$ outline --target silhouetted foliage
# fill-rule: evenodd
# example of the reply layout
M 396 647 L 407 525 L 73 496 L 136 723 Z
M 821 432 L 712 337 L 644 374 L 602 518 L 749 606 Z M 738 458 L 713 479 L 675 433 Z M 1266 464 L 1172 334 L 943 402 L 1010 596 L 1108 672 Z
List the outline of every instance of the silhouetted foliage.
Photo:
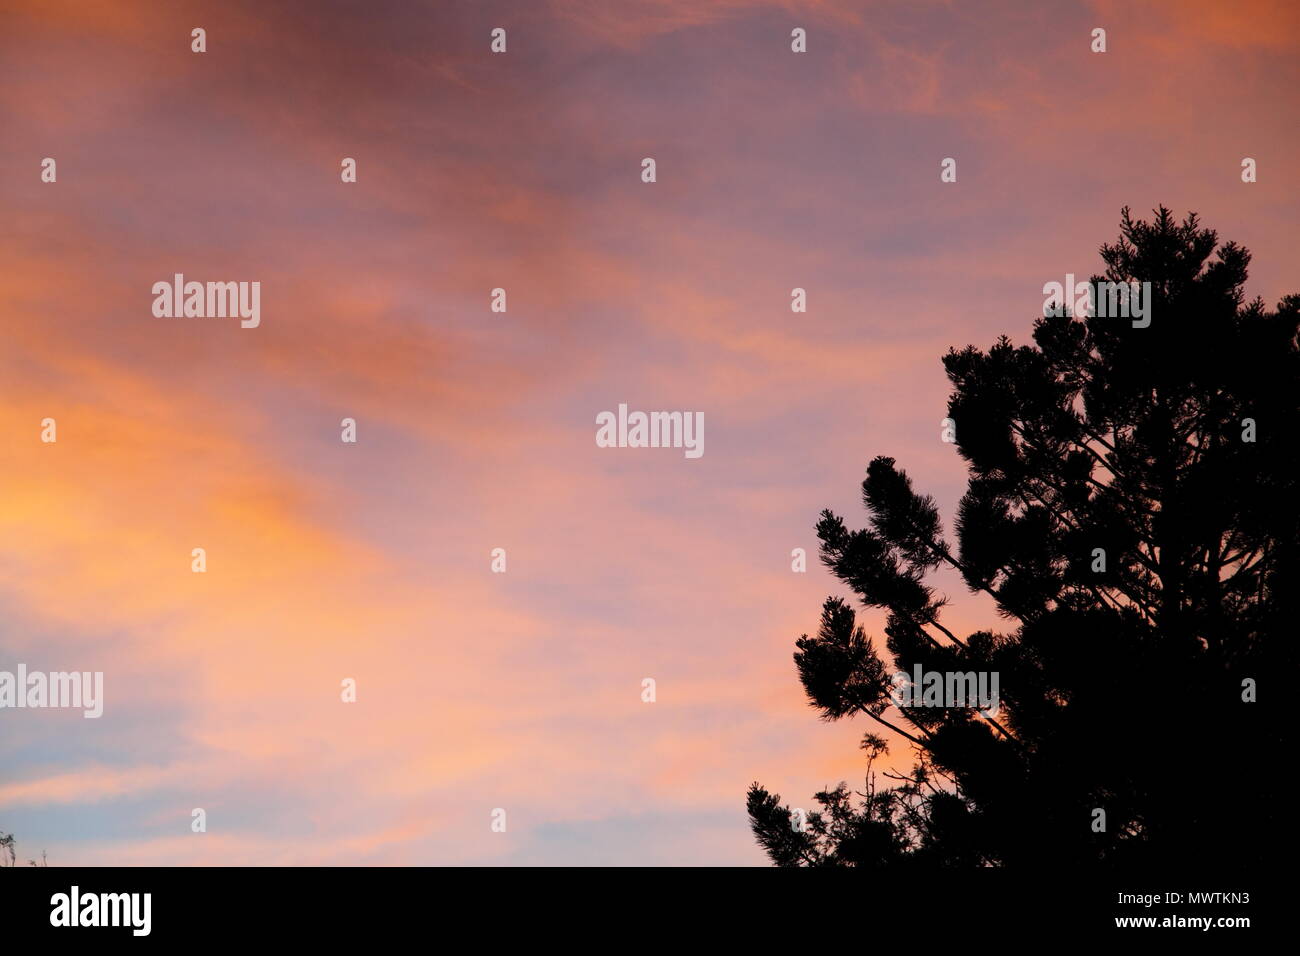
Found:
M 16 839 L 13 834 L 0 832 L 0 867 L 12 867 L 16 865 Z M 29 865 L 35 867 L 47 867 L 48 863 L 43 850 L 40 863 L 33 859 L 28 861 Z
M 1044 317 L 1035 323 L 1032 346 L 950 349 L 943 362 L 953 388 L 947 407 L 970 478 L 956 517 L 956 550 L 945 540 L 935 500 L 918 494 L 891 457 L 872 460 L 862 487 L 869 527 L 855 531 L 827 510 L 817 525 L 822 561 L 869 607 L 884 609 L 889 669 L 845 600 L 827 599 L 817 635 L 799 639 L 794 661 L 810 701 L 828 721 L 860 713 L 903 736 L 915 753 L 915 769 L 880 791 L 869 765 L 884 752 L 884 739 L 867 734 L 868 782 L 857 800 L 847 786 L 815 795 L 822 808 L 800 830 L 779 798 L 754 783 L 747 803 L 755 837 L 777 865 L 1066 865 L 1087 863 L 1250 864 L 1291 850 L 1296 829 L 1277 767 L 1295 752 L 1291 719 L 1270 719 L 1283 708 L 1243 701 L 1243 682 L 1253 679 L 1264 702 L 1288 695 L 1296 664 L 1290 633 L 1297 616 L 1300 503 L 1294 442 L 1300 434 L 1300 296 L 1286 296 L 1271 313 L 1260 300 L 1243 301 L 1249 252 L 1201 227 L 1194 213 L 1180 223 L 1162 206 L 1150 224 L 1123 214 L 1119 242 L 1101 247 L 1106 281 L 1152 283 L 1150 327 L 1114 317 Z M 919 664 L 927 671 L 998 672 L 1002 708 L 991 718 L 965 707 L 892 706 L 889 676 Z M 1004 626 L 959 637 L 940 621 L 944 602 L 925 581 L 942 564 L 994 601 Z M 1097 808 L 1105 810 L 1105 831 L 1093 827 Z

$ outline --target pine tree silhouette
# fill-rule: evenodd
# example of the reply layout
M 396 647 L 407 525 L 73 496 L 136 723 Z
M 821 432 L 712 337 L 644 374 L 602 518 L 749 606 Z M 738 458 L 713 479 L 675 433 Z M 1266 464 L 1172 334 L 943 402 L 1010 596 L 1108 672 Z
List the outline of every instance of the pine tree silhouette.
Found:
M 1293 718 L 1277 719 L 1296 661 L 1290 632 L 1297 618 L 1300 499 L 1293 442 L 1300 433 L 1300 296 L 1286 296 L 1273 312 L 1243 296 L 1250 253 L 1201 226 L 1193 213 L 1180 223 L 1162 206 L 1149 224 L 1123 210 L 1119 242 L 1100 247 L 1106 274 L 1091 281 L 1151 282 L 1149 327 L 1111 316 L 1045 317 L 1035 323 L 1032 346 L 952 349 L 945 358 L 956 447 L 969 466 L 969 483 L 956 518 L 956 550 L 945 539 L 934 499 L 918 494 L 891 457 L 872 460 L 862 487 L 870 527 L 855 531 L 827 510 L 817 525 L 822 561 L 869 607 L 884 609 L 889 668 L 844 599 L 827 599 L 816 636 L 798 639 L 795 661 L 809 700 L 828 721 L 861 714 L 902 736 L 915 753 L 915 768 L 880 790 L 869 766 L 885 752 L 885 739 L 867 733 L 868 781 L 858 800 L 845 784 L 815 796 L 823 808 L 802 819 L 756 782 L 748 793 L 748 809 L 755 836 L 776 865 L 1068 866 L 1074 864 L 1250 865 L 1291 850 L 1296 828 L 1278 769 L 1294 754 Z M 893 706 L 890 677 L 920 664 L 925 671 L 998 673 L 1001 708 L 987 716 L 969 707 Z M 956 570 L 970 589 L 991 596 L 1005 626 L 959 637 L 940 621 L 944 602 L 925 581 L 940 564 Z

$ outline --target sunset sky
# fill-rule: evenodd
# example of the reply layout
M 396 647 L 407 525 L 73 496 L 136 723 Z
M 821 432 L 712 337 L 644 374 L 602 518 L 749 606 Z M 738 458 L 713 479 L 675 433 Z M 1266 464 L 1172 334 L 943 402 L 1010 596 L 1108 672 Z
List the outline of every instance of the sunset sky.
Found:
M 860 482 L 872 456 L 893 455 L 952 522 L 966 470 L 939 432 L 948 390 L 939 359 L 949 346 L 1027 340 L 1047 282 L 1100 271 L 1098 245 L 1116 238 L 1121 206 L 1189 212 L 1254 253 L 1249 290 L 1270 304 L 1300 288 L 1300 7 L 1293 2 L 871 3 L 829 0 L 576 0 L 337 3 L 4 1 L 0 31 L 0 669 L 104 671 L 105 711 L 0 710 L 0 831 L 16 833 L 22 859 L 47 851 L 51 864 L 764 864 L 745 817 L 745 788 L 756 779 L 797 807 L 842 780 L 861 785 L 863 721 L 823 724 L 805 701 L 790 654 L 829 594 L 847 594 L 816 562 L 813 526 L 822 507 L 861 525 Z M 596 447 L 596 415 L 618 408 L 702 411 L 706 452 Z M 152 283 L 187 279 L 261 282 L 261 320 L 154 317 Z M 1001 623 L 955 579 L 941 578 L 954 631 Z M 507 53 L 489 52 L 492 28 L 507 29 Z M 808 53 L 790 52 L 792 28 L 807 29 Z M 792 288 L 807 289 L 808 313 L 791 313 Z M 342 158 L 357 159 L 358 182 L 340 182 Z M 795 547 L 809 551 L 808 574 L 790 571 Z M 944 157 L 957 159 L 957 183 L 939 182 Z M 1241 182 L 1242 158 L 1258 161 L 1258 183 Z M 357 444 L 339 441 L 344 417 L 357 420 Z M 489 311 L 494 287 L 507 289 L 508 312 Z M 207 30 L 207 53 L 191 53 L 192 28 Z M 1107 30 L 1107 53 L 1089 51 L 1094 27 Z M 207 811 L 207 833 L 191 833 L 191 809 Z M 57 160 L 57 183 L 41 182 L 42 158 Z M 357 681 L 357 703 L 339 701 L 343 678 Z M 507 573 L 491 573 L 492 549 L 507 550 Z M 207 550 L 207 573 L 191 573 L 193 548 Z M 642 158 L 657 160 L 657 182 L 641 182 Z M 57 420 L 57 443 L 41 442 L 42 419 Z M 491 832 L 493 809 L 507 810 L 508 832 Z M 657 702 L 640 700 L 645 677 L 657 681 Z

